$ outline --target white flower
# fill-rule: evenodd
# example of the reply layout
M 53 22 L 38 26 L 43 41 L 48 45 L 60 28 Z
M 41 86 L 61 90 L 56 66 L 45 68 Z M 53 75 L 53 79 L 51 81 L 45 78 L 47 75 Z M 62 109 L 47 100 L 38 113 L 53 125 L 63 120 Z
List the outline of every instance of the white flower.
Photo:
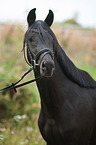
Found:
M 14 116 L 15 121 L 19 122 L 21 119 L 26 119 L 27 117 L 27 115 L 23 114 L 25 115 L 19 116 L 21 115 Z
M 23 116 L 22 114 L 22 119 L 26 119 L 27 117 L 28 116 L 24 114 Z
M 0 140 L 4 140 L 4 136 L 2 135 L 0 135 Z
M 7 130 L 4 128 L 0 128 L 1 133 L 2 132 L 5 132 Z

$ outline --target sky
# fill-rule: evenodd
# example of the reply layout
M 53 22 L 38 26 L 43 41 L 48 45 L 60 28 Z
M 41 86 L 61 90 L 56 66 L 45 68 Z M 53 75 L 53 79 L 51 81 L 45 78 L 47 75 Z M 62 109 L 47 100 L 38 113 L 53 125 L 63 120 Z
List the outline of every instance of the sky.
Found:
M 85 27 L 92 27 L 96 28 L 96 0 L 0 0 L 0 22 L 21 22 L 26 23 L 28 11 L 29 11 L 33 8 L 36 8 L 36 14 L 37 20 L 44 20 L 46 17 L 48 13 L 49 9 L 51 9 L 54 13 L 54 20 L 55 22 L 59 21 L 60 22 L 73 17 L 76 13 L 77 15 L 77 21 L 82 25 Z

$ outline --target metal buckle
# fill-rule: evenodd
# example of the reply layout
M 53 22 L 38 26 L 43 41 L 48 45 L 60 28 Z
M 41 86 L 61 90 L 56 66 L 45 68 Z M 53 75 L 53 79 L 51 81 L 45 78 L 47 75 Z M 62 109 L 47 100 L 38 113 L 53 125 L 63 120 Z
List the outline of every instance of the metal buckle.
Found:
M 37 60 L 32 60 L 32 65 L 34 69 L 38 66 L 39 66 L 38 62 L 37 64 L 36 61 Z

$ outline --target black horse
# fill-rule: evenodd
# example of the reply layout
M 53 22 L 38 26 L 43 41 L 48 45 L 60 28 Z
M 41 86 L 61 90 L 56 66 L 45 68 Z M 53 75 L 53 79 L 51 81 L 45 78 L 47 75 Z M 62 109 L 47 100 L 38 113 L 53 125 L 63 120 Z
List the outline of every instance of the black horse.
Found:
M 79 69 L 74 65 L 60 46 L 55 36 L 50 27 L 53 21 L 54 14 L 50 9 L 48 15 L 44 21 L 38 20 L 40 21 L 35 21 L 36 17 L 35 12 L 36 9 L 32 9 L 29 13 L 27 19 L 29 27 L 25 35 L 24 40 L 24 51 L 27 50 L 27 56 L 28 60 L 26 59 L 27 63 L 34 66 L 35 77 L 41 76 L 41 79 L 37 83 L 38 89 L 40 94 L 41 102 L 41 109 L 38 122 L 40 131 L 44 139 L 47 143 L 47 145 L 96 145 L 96 83 L 87 72 Z

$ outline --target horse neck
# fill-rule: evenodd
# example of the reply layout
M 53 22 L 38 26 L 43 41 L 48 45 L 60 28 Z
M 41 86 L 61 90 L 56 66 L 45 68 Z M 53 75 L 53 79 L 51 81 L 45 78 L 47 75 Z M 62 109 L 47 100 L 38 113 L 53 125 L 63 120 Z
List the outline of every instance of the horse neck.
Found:
M 48 114 L 50 114 L 56 110 L 60 109 L 60 105 L 61 107 L 63 103 L 64 103 L 65 99 L 66 90 L 69 90 L 65 88 L 67 87 L 66 82 L 67 80 L 68 82 L 67 78 L 62 71 L 62 70 L 59 65 L 57 60 L 56 59 L 55 57 L 55 70 L 52 76 L 53 77 L 47 78 L 42 78 L 39 82 L 38 80 L 37 85 L 39 90 L 41 101 L 41 108 L 45 108 L 41 110 L 48 110 L 45 112 L 52 112 Z M 62 80 L 63 78 L 63 82 Z

